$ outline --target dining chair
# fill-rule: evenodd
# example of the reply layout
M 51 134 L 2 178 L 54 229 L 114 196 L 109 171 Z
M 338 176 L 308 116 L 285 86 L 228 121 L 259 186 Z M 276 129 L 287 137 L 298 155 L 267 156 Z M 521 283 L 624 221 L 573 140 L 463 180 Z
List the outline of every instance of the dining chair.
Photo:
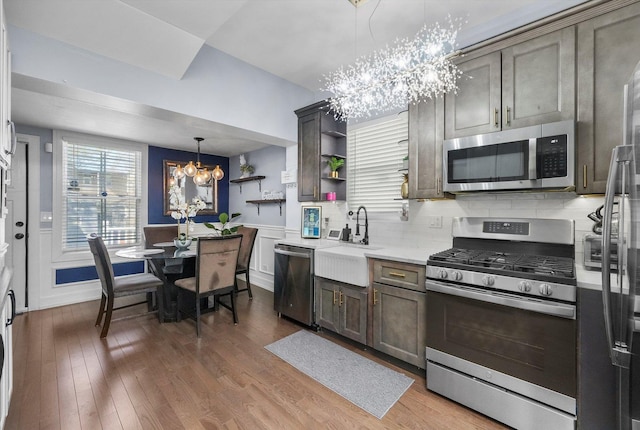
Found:
M 104 315 L 104 320 L 100 337 L 105 338 L 109 330 L 113 311 L 147 303 L 149 312 L 154 312 L 153 305 L 153 293 L 156 293 L 158 309 L 162 309 L 162 293 L 163 281 L 150 273 L 144 273 L 114 277 L 113 267 L 106 247 L 101 237 L 94 233 L 86 236 L 94 259 L 96 268 L 102 287 L 102 296 L 99 310 L 95 325 L 100 326 Z M 147 299 L 140 302 L 114 307 L 114 300 L 118 298 L 147 293 Z
M 217 309 L 220 305 L 232 311 L 234 324 L 238 323 L 237 314 L 235 306 L 235 276 L 239 253 L 243 236 L 237 234 L 223 236 L 199 238 L 197 245 L 196 270 L 194 277 L 180 279 L 174 282 L 178 289 L 178 320 L 181 319 L 184 308 L 184 294 L 189 292 L 194 295 L 195 309 L 195 315 L 190 315 L 195 318 L 197 336 L 200 336 L 201 299 L 210 296 L 214 296 L 214 307 L 208 310 Z M 229 296 L 229 305 L 219 299 L 223 296 Z
M 243 237 L 238 259 L 238 263 L 236 271 L 236 275 L 245 273 L 246 288 L 242 289 L 238 289 L 237 284 L 237 278 L 235 281 L 235 290 L 236 294 L 243 291 L 248 291 L 249 299 L 253 298 L 250 282 L 250 270 L 249 266 L 253 249 L 258 231 L 259 229 L 241 226 L 237 229 L 237 233 L 242 235 Z
M 145 242 L 145 248 L 153 248 L 154 244 L 171 242 L 178 237 L 178 225 L 161 225 L 159 226 L 147 226 L 143 227 L 143 230 Z M 182 260 L 178 259 L 174 259 L 170 261 L 165 261 L 157 259 L 149 261 L 149 267 L 156 276 L 160 273 L 167 275 L 180 275 L 184 273 L 184 266 Z
M 143 227 L 143 231 L 145 240 L 145 248 L 152 248 L 156 243 L 169 242 L 173 242 L 174 239 L 178 237 L 178 228 L 175 224 L 173 225 L 168 225 L 146 226 Z

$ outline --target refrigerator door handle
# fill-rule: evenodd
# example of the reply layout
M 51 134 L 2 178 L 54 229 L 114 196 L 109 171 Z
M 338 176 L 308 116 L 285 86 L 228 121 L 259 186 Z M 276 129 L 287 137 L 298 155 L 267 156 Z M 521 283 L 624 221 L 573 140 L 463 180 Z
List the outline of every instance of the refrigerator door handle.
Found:
M 626 339 L 616 339 L 614 324 L 622 325 L 614 320 L 612 309 L 612 300 L 610 276 L 611 235 L 612 231 L 613 208 L 619 169 L 622 170 L 622 178 L 623 188 L 627 187 L 626 182 L 629 177 L 629 163 L 633 161 L 633 145 L 622 145 L 613 149 L 609 175 L 607 182 L 603 214 L 602 243 L 602 283 L 603 305 L 605 327 L 612 364 L 625 368 L 630 368 L 631 354 L 626 343 Z M 618 213 L 618 225 L 620 229 L 624 224 L 624 209 L 620 207 Z M 618 276 L 620 281 L 627 268 L 619 267 Z M 620 234 L 618 241 L 619 245 L 625 240 Z M 618 264 L 622 266 L 625 262 L 619 257 Z M 620 292 L 622 296 L 622 282 L 619 282 Z M 626 320 L 620 322 L 626 325 Z M 624 315 L 620 317 L 627 319 Z M 619 234 L 624 232 L 619 230 Z

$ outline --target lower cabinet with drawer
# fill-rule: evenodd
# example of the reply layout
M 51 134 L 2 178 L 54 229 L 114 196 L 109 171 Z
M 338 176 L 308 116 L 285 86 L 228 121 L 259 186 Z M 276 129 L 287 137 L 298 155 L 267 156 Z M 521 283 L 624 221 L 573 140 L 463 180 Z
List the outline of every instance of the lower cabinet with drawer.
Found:
M 367 333 L 367 288 L 355 286 L 316 276 L 315 280 L 316 298 L 316 324 L 353 340 L 365 344 Z
M 370 264 L 373 273 L 372 296 L 372 347 L 377 350 L 423 369 L 425 368 L 426 326 L 426 307 L 425 266 L 382 260 L 371 259 Z

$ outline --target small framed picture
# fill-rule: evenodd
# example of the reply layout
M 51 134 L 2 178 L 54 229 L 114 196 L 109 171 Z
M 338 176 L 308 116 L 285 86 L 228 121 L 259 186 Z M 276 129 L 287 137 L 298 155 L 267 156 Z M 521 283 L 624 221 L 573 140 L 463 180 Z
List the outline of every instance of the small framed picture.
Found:
M 301 237 L 304 238 L 321 238 L 321 214 L 322 208 L 319 206 L 302 206 L 302 214 Z

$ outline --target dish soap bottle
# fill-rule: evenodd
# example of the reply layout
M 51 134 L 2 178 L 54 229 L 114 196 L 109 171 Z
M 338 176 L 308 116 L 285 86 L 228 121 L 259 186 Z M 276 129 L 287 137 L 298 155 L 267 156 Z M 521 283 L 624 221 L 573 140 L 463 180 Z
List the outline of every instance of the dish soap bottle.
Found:
M 351 233 L 351 229 L 350 229 L 348 224 L 346 224 L 344 229 L 342 231 L 342 241 L 348 242 L 350 238 Z

